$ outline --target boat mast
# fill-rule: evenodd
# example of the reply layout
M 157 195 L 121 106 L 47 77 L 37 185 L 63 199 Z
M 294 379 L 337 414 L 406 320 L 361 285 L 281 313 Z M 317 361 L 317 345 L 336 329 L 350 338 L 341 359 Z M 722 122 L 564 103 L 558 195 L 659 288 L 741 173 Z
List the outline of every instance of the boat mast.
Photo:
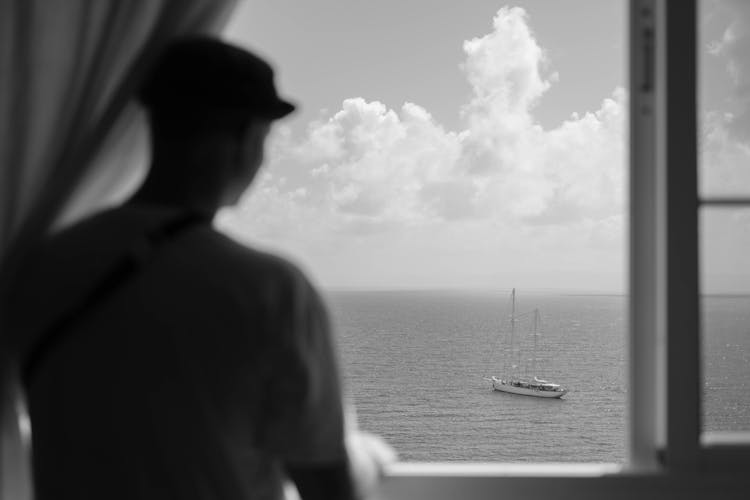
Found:
M 518 377 L 520 373 L 521 357 L 521 352 L 520 345 L 515 346 L 515 324 L 516 320 L 515 313 L 515 296 L 516 292 L 514 287 L 511 293 L 511 353 L 513 353 L 514 345 L 517 352 L 515 368 L 513 371 L 514 376 Z
M 537 346 L 538 344 L 538 330 L 539 314 L 540 314 L 538 309 L 534 309 L 533 331 L 533 335 L 534 345 L 532 357 L 532 376 L 536 377 Z

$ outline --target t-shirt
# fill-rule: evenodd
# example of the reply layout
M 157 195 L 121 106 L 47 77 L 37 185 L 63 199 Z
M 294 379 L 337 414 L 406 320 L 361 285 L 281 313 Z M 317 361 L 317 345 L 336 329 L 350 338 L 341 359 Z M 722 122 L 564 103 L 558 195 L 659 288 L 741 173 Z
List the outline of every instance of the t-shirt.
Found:
M 66 327 L 59 342 L 37 363 L 27 391 L 33 432 L 34 469 L 37 500 L 88 499 L 276 499 L 282 496 L 283 464 L 320 465 L 345 459 L 340 382 L 328 318 L 322 299 L 302 273 L 287 261 L 243 246 L 203 223 L 189 226 L 150 251 L 140 268 Z M 126 253 L 137 249 L 144 234 L 175 214 L 166 208 L 128 206 L 103 212 L 55 236 L 28 260 L 12 305 L 20 349 L 29 351 L 39 334 L 76 305 Z

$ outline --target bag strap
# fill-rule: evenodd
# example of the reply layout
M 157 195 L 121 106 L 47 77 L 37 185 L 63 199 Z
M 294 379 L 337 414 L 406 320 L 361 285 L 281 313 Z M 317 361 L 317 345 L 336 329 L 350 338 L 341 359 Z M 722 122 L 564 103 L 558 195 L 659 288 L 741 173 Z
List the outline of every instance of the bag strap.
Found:
M 73 331 L 70 326 L 88 311 L 108 298 L 151 259 L 157 249 L 180 233 L 198 224 L 211 221 L 207 216 L 193 212 L 183 212 L 168 219 L 157 227 L 147 232 L 143 238 L 139 238 L 128 250 L 84 297 L 80 302 L 50 324 L 39 336 L 21 365 L 21 376 L 24 387 L 29 387 L 41 363 L 65 341 L 72 335 Z

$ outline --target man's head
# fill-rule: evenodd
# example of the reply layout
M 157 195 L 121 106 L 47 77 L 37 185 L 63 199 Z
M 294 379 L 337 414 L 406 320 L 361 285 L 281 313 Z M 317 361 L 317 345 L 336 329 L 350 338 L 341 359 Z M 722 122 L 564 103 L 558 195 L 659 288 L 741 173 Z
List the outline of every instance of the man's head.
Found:
M 190 182 L 198 178 L 202 184 L 211 179 L 226 184 L 223 203 L 233 203 L 253 177 L 262 161 L 263 143 L 272 121 L 287 115 L 295 109 L 293 105 L 279 97 L 275 88 L 273 71 L 270 65 L 252 53 L 213 38 L 198 36 L 176 40 L 160 56 L 139 89 L 138 98 L 148 112 L 151 125 L 154 159 L 149 177 L 170 178 L 172 182 Z M 188 158 L 180 158 L 181 154 L 189 152 Z

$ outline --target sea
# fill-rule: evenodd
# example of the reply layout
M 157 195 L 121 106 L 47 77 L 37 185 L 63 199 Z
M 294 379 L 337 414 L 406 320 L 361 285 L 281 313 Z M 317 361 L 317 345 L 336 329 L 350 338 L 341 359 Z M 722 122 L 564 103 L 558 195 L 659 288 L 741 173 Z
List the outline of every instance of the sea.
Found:
M 329 291 L 327 299 L 338 340 L 340 361 L 348 396 L 355 404 L 361 429 L 380 435 L 397 450 L 401 461 L 602 462 L 626 462 L 627 394 L 627 297 L 623 295 L 570 293 L 554 291 L 518 292 L 516 303 L 517 319 L 511 343 L 509 290 L 455 291 Z M 750 296 L 711 296 L 703 298 L 703 425 L 706 430 L 750 430 Z M 562 399 L 543 399 L 492 391 L 487 376 L 505 376 L 515 370 L 525 374 L 534 365 L 535 374 L 570 390 Z M 533 314 L 524 314 L 537 309 L 541 312 L 534 339 Z

